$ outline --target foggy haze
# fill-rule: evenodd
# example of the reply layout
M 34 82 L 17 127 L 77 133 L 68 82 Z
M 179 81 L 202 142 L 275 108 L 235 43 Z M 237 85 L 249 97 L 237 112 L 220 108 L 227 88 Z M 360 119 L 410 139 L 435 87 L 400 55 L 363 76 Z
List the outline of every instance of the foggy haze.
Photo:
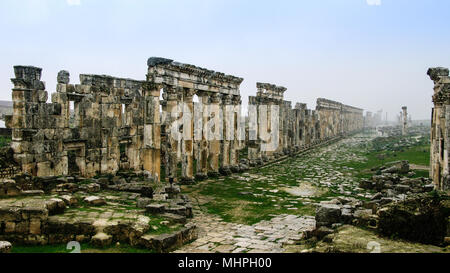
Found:
M 0 100 L 11 100 L 13 65 L 34 65 L 42 68 L 47 91 L 54 92 L 56 87 L 56 77 L 59 70 L 69 70 L 72 83 L 79 83 L 78 74 L 102 74 L 144 80 L 147 68 L 146 62 L 149 57 L 159 56 L 244 78 L 241 88 L 243 107 L 247 105 L 249 95 L 256 95 L 256 82 L 266 82 L 287 87 L 285 100 L 308 103 L 308 108 L 313 109 L 317 98 L 323 97 L 374 112 L 381 109 L 388 112 L 389 120 L 394 121 L 404 105 L 413 119 L 428 120 L 431 116 L 433 84 L 426 74 L 428 68 L 438 66 L 450 67 L 450 21 L 448 17 L 450 2 L 445 0 L 393 0 L 371 1 L 364 0 L 276 1 L 195 0 L 191 1 L 159 0 L 150 1 L 28 0 L 2 0 L 0 4 L 0 22 L 2 62 L 0 68 Z

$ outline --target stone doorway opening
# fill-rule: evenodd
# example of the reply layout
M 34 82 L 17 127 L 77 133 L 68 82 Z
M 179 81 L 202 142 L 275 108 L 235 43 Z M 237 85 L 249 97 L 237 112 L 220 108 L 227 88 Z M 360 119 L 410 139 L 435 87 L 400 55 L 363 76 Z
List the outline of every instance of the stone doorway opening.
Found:
M 67 174 L 70 176 L 84 176 L 85 174 L 85 143 L 81 143 L 77 142 L 79 143 L 69 143 L 65 145 L 65 149 L 67 152 Z

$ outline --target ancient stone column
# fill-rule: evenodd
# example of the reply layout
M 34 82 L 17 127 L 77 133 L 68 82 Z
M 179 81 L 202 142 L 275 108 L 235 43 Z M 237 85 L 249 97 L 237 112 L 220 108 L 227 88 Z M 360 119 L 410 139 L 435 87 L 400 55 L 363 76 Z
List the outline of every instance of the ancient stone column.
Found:
M 240 132 L 239 129 L 242 129 L 238 126 L 240 126 L 241 117 L 240 108 L 242 102 L 241 98 L 242 97 L 238 95 L 234 95 L 232 98 L 233 113 L 234 117 L 232 126 L 235 128 L 233 130 L 234 132 L 232 141 L 230 141 L 230 163 L 231 171 L 235 172 L 239 171 L 239 153 L 241 145 L 240 145 L 244 140 L 239 138 L 241 137 L 239 136 Z
M 235 136 L 234 129 L 234 111 L 232 101 L 232 95 L 223 95 L 222 112 L 222 118 L 221 122 L 223 123 L 223 138 L 221 147 L 220 160 L 220 168 L 219 170 L 221 174 L 226 175 L 231 174 L 230 165 L 230 160 L 231 152 L 230 145 Z
M 207 177 L 208 171 L 208 158 L 209 152 L 207 130 L 208 118 L 209 98 L 208 93 L 201 91 L 197 91 L 197 95 L 199 96 L 199 108 L 201 108 L 202 125 L 201 140 L 198 141 L 199 145 L 198 150 L 197 148 L 198 153 L 196 157 L 197 158 L 196 173 L 196 179 L 203 179 Z
M 220 115 L 221 93 L 213 93 L 211 96 L 208 118 L 209 119 L 207 124 L 208 126 L 207 131 L 209 143 L 208 169 L 208 176 L 213 177 L 217 177 L 219 174 L 219 157 L 221 140 L 220 140 L 222 136 L 220 130 L 222 130 L 222 127 L 220 123 Z
M 167 102 L 168 95 L 165 89 L 162 95 L 162 100 L 160 101 L 161 109 L 161 150 L 163 155 L 164 156 L 160 159 L 163 164 L 164 162 L 164 169 L 165 177 L 166 181 L 168 179 L 167 175 L 169 172 L 169 159 L 168 152 L 167 137 L 168 133 L 167 132 L 169 129 L 168 125 Z
M 432 113 L 431 141 L 430 154 L 430 178 L 432 178 L 436 189 L 441 190 L 446 190 L 450 189 L 450 180 L 449 173 L 450 167 L 448 157 L 450 148 L 448 128 L 450 128 L 450 83 L 449 70 L 446 68 L 439 67 L 437 68 L 430 68 L 427 73 L 434 82 L 434 90 L 433 99 L 434 107 Z
M 163 89 L 167 94 L 167 104 L 166 111 L 167 109 L 166 117 L 167 121 L 166 125 L 166 129 L 167 141 L 166 139 L 168 162 L 168 173 L 166 173 L 167 178 L 175 180 L 177 176 L 178 154 L 179 132 L 172 127 L 177 125 L 179 111 L 178 106 L 178 97 L 177 88 L 174 86 L 168 86 Z
M 181 179 L 183 182 L 188 184 L 194 182 L 194 159 L 193 154 L 194 132 L 194 108 L 193 97 L 195 94 L 195 90 L 191 89 L 185 89 L 183 96 L 183 132 L 181 146 L 182 168 L 182 175 Z
M 258 122 L 259 118 L 258 117 L 258 97 L 250 96 L 249 99 L 249 104 L 248 115 L 249 119 L 248 146 L 248 157 L 250 165 L 253 167 L 259 164 L 261 159 L 260 148 L 260 144 Z
M 12 90 L 13 110 L 13 115 L 6 118 L 6 126 L 12 129 L 12 140 L 11 147 L 14 152 L 14 159 L 21 165 L 22 171 L 37 176 L 39 168 L 32 149 L 33 143 L 33 136 L 37 131 L 33 118 L 34 114 L 32 105 L 36 105 L 39 101 L 38 98 L 45 95 L 46 100 L 47 93 L 45 90 L 44 82 L 40 81 L 42 72 L 41 68 L 29 66 L 14 66 L 15 78 L 11 79 L 14 86 Z
M 144 137 L 143 160 L 143 168 L 151 173 L 156 181 L 159 181 L 160 177 L 160 155 L 161 143 L 160 139 L 161 135 L 160 114 L 160 103 L 159 99 L 161 86 L 156 84 L 149 83 L 145 83 L 143 87 L 143 97 L 145 98 L 144 117 Z
M 406 135 L 407 133 L 408 120 L 407 107 L 405 106 L 403 107 L 402 108 L 403 117 L 402 130 L 402 135 Z

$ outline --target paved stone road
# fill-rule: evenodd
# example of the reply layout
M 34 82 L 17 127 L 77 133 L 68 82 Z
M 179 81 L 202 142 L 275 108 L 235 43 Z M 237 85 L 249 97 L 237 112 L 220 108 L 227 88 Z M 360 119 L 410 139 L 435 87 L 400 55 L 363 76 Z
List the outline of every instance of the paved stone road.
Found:
M 269 196 L 281 189 L 291 193 L 291 197 L 273 195 L 274 206 L 277 206 L 286 199 L 293 199 L 290 201 L 313 205 L 317 203 L 308 196 L 316 194 L 313 190 L 325 188 L 343 196 L 356 196 L 367 197 L 358 188 L 358 184 L 352 173 L 353 169 L 337 163 L 354 161 L 363 162 L 367 159 L 354 153 L 355 148 L 362 149 L 359 145 L 374 138 L 358 135 L 340 141 L 312 152 L 306 156 L 299 156 L 292 160 L 275 164 L 267 169 L 264 175 L 252 174 L 243 174 L 235 179 L 243 183 L 242 191 L 251 191 L 255 196 L 259 194 Z M 200 198 L 194 208 L 194 222 L 199 229 L 199 237 L 196 241 L 177 250 L 176 253 L 195 252 L 206 253 L 210 252 L 233 253 L 246 252 L 250 253 L 273 252 L 284 252 L 283 246 L 295 244 L 295 241 L 300 239 L 303 231 L 314 229 L 315 225 L 314 217 L 282 214 L 276 215 L 269 221 L 263 221 L 251 226 L 225 222 L 218 216 L 204 213 L 198 205 L 209 201 Z M 263 179 L 267 184 L 267 188 L 253 188 L 251 182 Z M 299 180 L 299 187 L 292 187 L 284 184 L 283 179 L 287 179 Z M 278 181 L 281 173 L 283 178 Z M 331 196 L 330 200 L 337 197 Z M 293 205 L 283 205 L 287 207 Z
M 194 212 L 195 217 L 193 221 L 197 226 L 199 231 L 198 239 L 192 243 L 184 246 L 174 253 L 269 253 L 277 253 L 284 252 L 283 245 L 292 244 L 301 239 L 303 231 L 314 229 L 315 225 L 314 217 L 307 216 L 303 217 L 283 214 L 276 216 L 269 221 L 262 221 L 253 225 L 247 225 L 223 222 L 220 217 L 204 213 L 197 208 Z

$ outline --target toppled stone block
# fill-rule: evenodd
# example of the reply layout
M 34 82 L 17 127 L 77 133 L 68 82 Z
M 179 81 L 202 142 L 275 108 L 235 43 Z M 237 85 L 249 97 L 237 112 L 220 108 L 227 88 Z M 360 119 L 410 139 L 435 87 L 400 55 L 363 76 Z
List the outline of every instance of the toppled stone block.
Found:
M 153 196 L 153 192 L 154 194 L 153 188 L 148 186 L 144 186 L 142 187 L 140 192 L 143 197 L 145 197 L 152 198 Z
M 73 183 L 65 183 L 61 184 L 58 184 L 56 187 L 56 192 L 61 193 L 61 192 L 68 193 L 73 193 L 79 190 L 79 188 L 77 184 Z M 65 178 L 64 180 L 66 180 Z
M 99 184 L 95 183 L 91 183 L 89 184 L 81 185 L 79 188 L 79 189 L 88 193 L 95 193 L 100 191 L 101 190 L 101 186 Z
M 362 226 L 368 226 L 370 222 L 371 218 L 371 217 L 373 214 L 373 213 L 372 209 L 359 209 L 355 211 L 353 215 L 355 219 L 354 220 L 354 224 Z
M 407 185 L 402 185 L 400 184 L 395 186 L 395 191 L 399 193 L 405 193 L 411 190 L 411 187 Z
M 23 191 L 22 190 L 21 195 L 28 196 L 33 196 L 44 195 L 44 191 L 40 190 L 25 190 L 27 191 Z
M 61 199 L 55 198 L 53 198 L 45 202 L 45 204 L 49 215 L 54 215 L 64 213 L 66 206 L 65 202 Z
M 21 190 L 14 180 L 10 179 L 2 179 L 4 180 L 0 181 L 0 196 L 7 196 L 11 197 L 14 196 L 18 196 L 21 194 Z
M 101 206 L 106 204 L 106 201 L 102 198 L 95 196 L 89 196 L 84 199 L 84 201 L 91 205 L 96 206 Z
M 352 223 L 353 218 L 354 220 L 352 210 L 347 208 L 343 208 L 341 211 L 341 221 L 346 224 L 348 224 Z
M 145 208 L 149 205 L 150 205 L 153 200 L 151 198 L 141 197 L 139 198 L 137 198 L 137 207 L 140 208 Z
M 323 226 L 330 226 L 334 223 L 338 223 L 340 222 L 341 210 L 340 206 L 333 204 L 321 204 L 316 210 L 316 214 L 315 218 L 316 220 L 316 224 L 318 227 Z
M 61 195 L 61 199 L 65 202 L 65 204 L 68 206 L 72 207 L 77 205 L 78 203 L 78 199 L 76 197 L 69 195 L 63 195 L 62 197 Z
M 377 213 L 379 218 L 378 225 L 378 231 L 385 236 L 390 236 L 394 234 L 400 238 L 412 241 L 428 244 L 442 244 L 444 239 L 447 235 L 447 222 L 450 215 L 450 201 L 447 196 L 432 196 L 429 194 L 420 194 L 422 195 L 412 196 L 401 202 L 393 203 L 379 209 Z
M 410 169 L 409 162 L 407 161 L 399 161 L 395 162 L 392 162 L 388 164 L 386 164 L 387 166 L 388 167 L 380 172 L 384 173 L 393 173 L 406 174 L 408 173 Z
M 170 213 L 165 213 L 161 215 L 172 223 L 178 223 L 185 224 L 187 220 L 186 221 L 186 217 L 181 215 Z
M 425 185 L 422 187 L 424 192 L 430 192 L 434 190 L 435 189 L 435 185 L 433 184 L 427 184 L 429 185 Z
M 180 206 L 176 205 L 178 206 L 171 206 L 167 208 L 166 209 L 167 212 L 170 213 L 186 216 L 186 207 L 184 206 Z
M 362 179 L 359 184 L 359 187 L 363 189 L 369 189 L 369 190 L 374 188 L 374 183 L 371 181 L 364 179 Z
M 378 193 L 374 194 L 371 198 L 371 200 L 378 200 L 382 198 L 383 196 L 383 194 L 381 193 Z
M 146 207 L 146 212 L 150 213 L 151 214 L 161 214 L 165 212 L 166 206 L 163 204 L 151 204 L 147 206 Z
M 313 230 L 311 235 L 315 237 L 320 240 L 326 236 L 330 234 L 334 233 L 334 230 L 330 228 L 324 226 L 320 226 L 322 227 L 319 227 L 314 230 Z
M 10 242 L 4 241 L 0 241 L 0 253 L 10 253 L 10 252 L 12 248 L 12 244 Z

